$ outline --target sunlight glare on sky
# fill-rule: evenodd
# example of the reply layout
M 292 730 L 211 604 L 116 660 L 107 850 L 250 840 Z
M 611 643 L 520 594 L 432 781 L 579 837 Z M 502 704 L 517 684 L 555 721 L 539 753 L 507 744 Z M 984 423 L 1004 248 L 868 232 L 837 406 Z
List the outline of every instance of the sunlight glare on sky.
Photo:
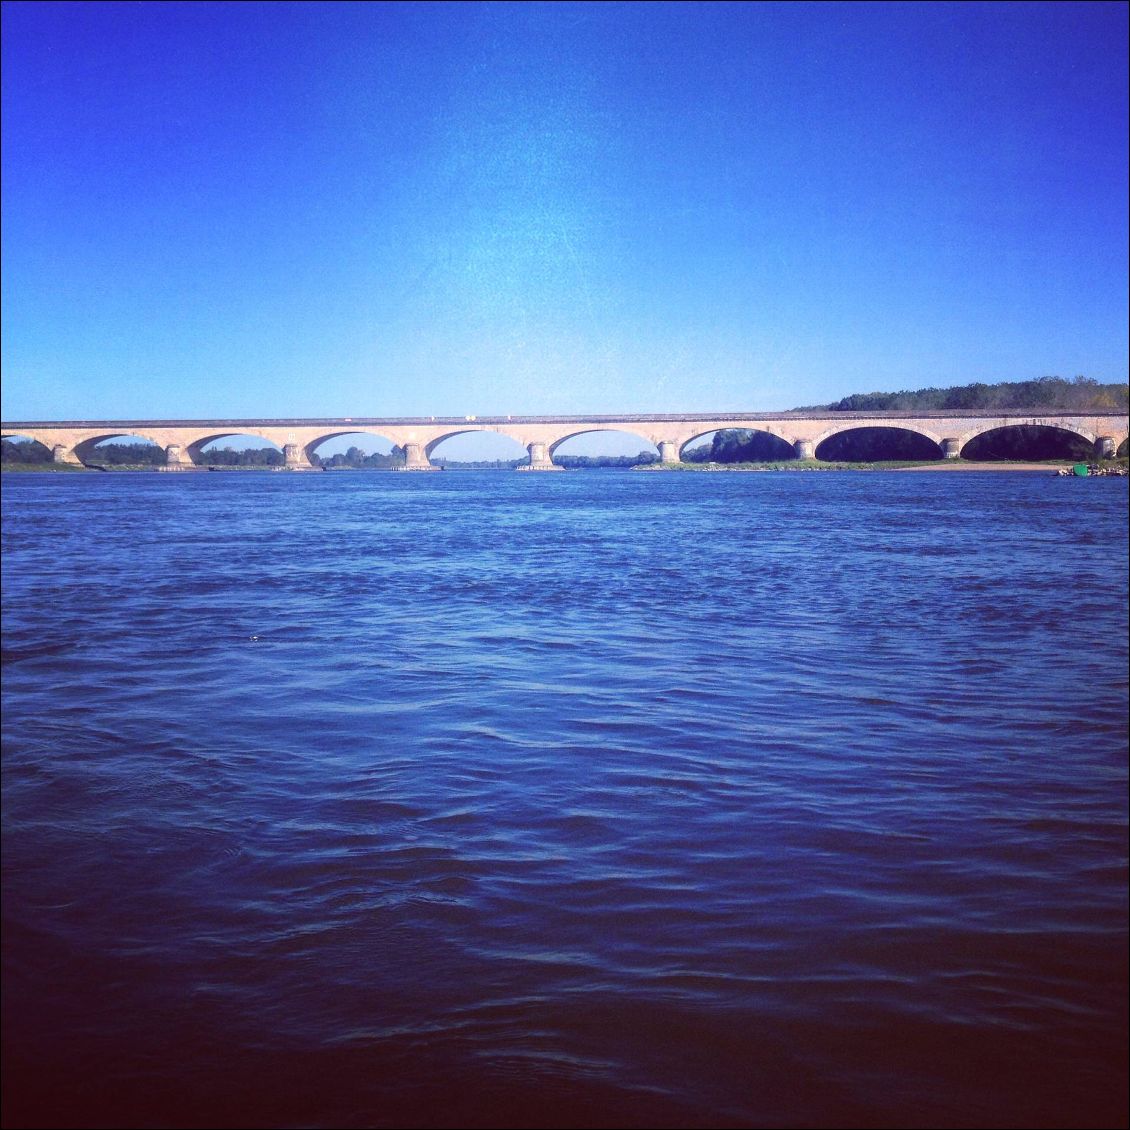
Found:
M 1103 382 L 1127 379 L 1127 7 L 1122 4 L 452 3 L 6 3 L 3 10 L 3 415 L 5 419 L 452 415 L 771 410 L 830 402 L 853 392 L 1083 374 Z

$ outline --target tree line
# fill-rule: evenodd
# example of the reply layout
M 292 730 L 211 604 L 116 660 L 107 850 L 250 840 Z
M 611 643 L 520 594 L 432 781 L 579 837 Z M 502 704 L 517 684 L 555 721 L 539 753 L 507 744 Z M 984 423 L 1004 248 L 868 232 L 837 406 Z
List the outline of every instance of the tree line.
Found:
M 52 453 L 42 444 L 28 440 L 10 440 L 5 438 L 0 443 L 0 460 L 4 463 L 43 464 L 52 462 Z
M 356 446 L 350 446 L 347 451 L 323 458 L 316 455 L 311 456 L 311 462 L 315 465 L 330 469 L 394 469 L 405 466 L 406 458 L 404 448 L 395 444 L 387 455 L 378 453 L 368 454 Z
M 961 409 L 990 411 L 1034 408 L 1074 411 L 1127 411 L 1130 404 L 1130 384 L 1104 384 L 1081 375 L 1068 380 L 1057 376 L 1045 376 L 1034 380 L 988 384 L 979 382 L 953 387 L 853 394 L 832 404 L 813 406 L 803 410 L 852 411 L 919 411 Z

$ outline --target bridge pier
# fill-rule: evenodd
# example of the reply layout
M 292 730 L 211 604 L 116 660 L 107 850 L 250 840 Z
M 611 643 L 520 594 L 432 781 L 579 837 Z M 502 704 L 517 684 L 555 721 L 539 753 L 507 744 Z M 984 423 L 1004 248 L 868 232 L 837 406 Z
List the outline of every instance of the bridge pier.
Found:
M 286 469 L 295 471 L 314 470 L 313 466 L 308 459 L 302 446 L 296 443 L 286 443 L 283 448 Z
M 157 469 L 167 471 L 178 471 L 195 469 L 196 465 L 182 444 L 173 443 L 166 446 L 164 450 L 165 458 L 165 464 Z
M 552 462 L 546 443 L 542 442 L 534 442 L 527 445 L 530 461 L 528 466 L 520 466 L 515 469 L 521 471 L 560 471 L 565 469 Z
M 1096 457 L 1100 459 L 1107 459 L 1114 458 L 1117 453 L 1117 445 L 1114 437 L 1108 436 L 1099 436 L 1095 441 L 1094 445 Z
M 402 470 L 407 471 L 435 471 L 440 469 L 431 464 L 421 443 L 413 441 L 404 442 L 405 463 Z
M 657 444 L 661 463 L 668 464 L 679 463 L 679 452 L 677 443 L 669 440 L 662 440 Z
M 811 440 L 805 439 L 801 439 L 794 442 L 793 446 L 796 460 L 811 460 L 815 459 L 814 451 L 815 446 Z
M 961 443 L 959 439 L 953 438 L 944 438 L 941 442 L 941 448 L 945 459 L 956 459 L 960 457 Z
M 73 465 L 82 465 L 82 461 L 78 457 L 73 450 L 62 444 L 57 444 L 52 447 L 52 462 Z

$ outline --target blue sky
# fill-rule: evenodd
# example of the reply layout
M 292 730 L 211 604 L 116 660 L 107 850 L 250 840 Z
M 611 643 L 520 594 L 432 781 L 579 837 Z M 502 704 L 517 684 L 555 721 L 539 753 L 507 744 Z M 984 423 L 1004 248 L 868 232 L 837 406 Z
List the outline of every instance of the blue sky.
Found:
M 1120 4 L 620 4 L 5 3 L 3 11 L 3 418 L 17 419 L 771 410 L 834 400 L 851 392 L 1061 375 L 1127 379 L 1127 6 Z

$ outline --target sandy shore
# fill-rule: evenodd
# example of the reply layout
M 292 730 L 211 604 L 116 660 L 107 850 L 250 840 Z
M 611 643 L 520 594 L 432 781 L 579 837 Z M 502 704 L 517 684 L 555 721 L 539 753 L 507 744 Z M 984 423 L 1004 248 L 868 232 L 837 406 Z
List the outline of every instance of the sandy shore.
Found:
M 1065 462 L 1060 464 L 1040 463 L 1009 463 L 991 462 L 975 463 L 960 461 L 955 461 L 951 463 L 893 468 L 893 470 L 913 472 L 935 472 L 991 471 L 996 472 L 1019 471 L 1054 473 L 1060 468 L 1070 468 L 1073 464 Z

